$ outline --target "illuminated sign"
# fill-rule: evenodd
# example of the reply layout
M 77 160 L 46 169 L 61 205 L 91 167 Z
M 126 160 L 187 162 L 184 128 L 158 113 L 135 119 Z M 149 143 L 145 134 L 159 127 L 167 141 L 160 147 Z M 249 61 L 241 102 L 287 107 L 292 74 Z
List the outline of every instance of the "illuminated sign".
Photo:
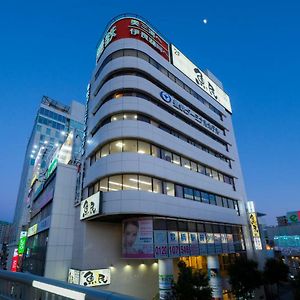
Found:
M 80 271 L 80 285 L 82 285 L 88 287 L 96 286 L 107 285 L 111 283 L 110 269 L 100 269 L 96 270 L 92 270 Z
M 176 67 L 190 79 L 195 83 L 204 91 L 224 107 L 230 112 L 232 112 L 229 96 L 213 81 L 203 72 L 195 65 L 183 54 L 173 45 L 171 45 L 172 59 L 172 64 Z
M 217 135 L 219 135 L 221 131 L 222 130 L 216 127 L 216 126 L 212 124 L 204 118 L 186 106 L 176 99 L 170 95 L 163 91 L 160 92 L 161 99 L 170 106 L 174 107 L 177 110 L 182 114 L 187 116 L 198 124 L 212 132 Z
M 120 39 L 129 38 L 133 38 L 142 41 L 151 47 L 167 60 L 169 61 L 169 44 L 161 37 L 149 26 L 144 22 L 136 18 L 122 18 L 112 24 L 107 31 L 104 36 L 100 44 L 97 49 L 96 62 L 98 61 L 101 55 L 107 46 L 112 42 Z
M 18 258 L 19 258 L 18 253 L 18 249 L 16 249 L 18 248 L 14 249 L 14 252 L 12 260 L 11 269 L 12 272 L 17 272 Z
M 99 286 L 104 285 L 108 285 L 112 282 L 111 281 L 110 269 L 85 270 L 69 269 L 68 276 L 68 283 L 70 283 L 82 285 L 88 287 Z
M 250 213 L 249 216 L 250 223 L 252 231 L 253 238 L 254 237 L 260 237 L 258 224 L 257 221 L 256 213 Z
M 18 254 L 24 254 L 25 250 L 25 248 L 27 237 L 27 231 L 21 231 L 20 236 L 20 238 L 18 248 Z
M 102 194 L 101 192 L 97 192 L 97 193 L 87 198 L 81 202 L 80 215 L 80 220 L 84 220 L 85 219 L 99 214 L 100 212 L 100 195 Z
M 36 234 L 38 229 L 38 224 L 35 224 L 29 228 L 28 231 L 28 235 L 27 236 L 29 237 Z
M 234 244 L 232 234 L 204 233 L 175 231 L 161 230 L 153 230 L 153 220 L 149 218 L 131 218 L 123 221 L 122 240 L 122 257 L 125 258 L 159 258 L 157 259 L 182 257 L 200 255 L 205 255 L 225 253 L 233 253 L 238 251 L 235 247 L 235 243 L 240 245 L 241 241 L 236 241 Z
M 254 245 L 255 249 L 258 250 L 262 250 L 262 246 L 260 237 L 259 226 L 257 221 L 257 217 L 255 212 L 251 212 L 253 213 L 249 213 L 249 218 L 252 234 Z
M 80 270 L 73 269 L 69 269 L 68 276 L 68 283 L 76 284 L 80 284 Z
M 300 211 L 296 211 L 292 212 L 288 212 L 287 214 L 287 217 L 288 223 L 299 223 L 300 221 Z
M 53 172 L 56 168 L 57 166 L 58 161 L 57 157 L 53 159 L 50 164 L 47 170 L 46 174 L 46 178 L 48 178 Z

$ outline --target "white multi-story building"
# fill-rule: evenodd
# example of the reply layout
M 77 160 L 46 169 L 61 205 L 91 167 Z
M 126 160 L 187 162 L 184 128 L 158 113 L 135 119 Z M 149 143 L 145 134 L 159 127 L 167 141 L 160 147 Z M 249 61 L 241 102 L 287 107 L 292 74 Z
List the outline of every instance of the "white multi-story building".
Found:
M 85 166 L 83 186 L 83 200 L 77 210 L 77 224 L 75 230 L 72 268 L 80 270 L 110 269 L 110 283 L 102 288 L 149 299 L 159 292 L 162 299 L 169 292 L 170 282 L 176 274 L 178 260 L 183 260 L 189 265 L 215 275 L 210 277 L 214 298 L 221 298 L 226 286 L 222 286 L 220 276 L 226 274 L 226 267 L 235 257 L 252 253 L 245 208 L 246 196 L 232 122 L 232 115 L 229 97 L 224 91 L 221 83 L 209 72 L 203 72 L 144 20 L 139 17 L 122 15 L 111 21 L 97 50 L 96 65 L 88 89 L 87 98 L 87 142 L 85 148 Z

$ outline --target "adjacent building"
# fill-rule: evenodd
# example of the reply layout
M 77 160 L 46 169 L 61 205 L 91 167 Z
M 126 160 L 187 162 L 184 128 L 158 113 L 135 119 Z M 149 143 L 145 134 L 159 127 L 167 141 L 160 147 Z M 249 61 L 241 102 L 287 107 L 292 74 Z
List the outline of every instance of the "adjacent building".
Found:
M 86 110 L 86 142 L 84 148 L 83 199 L 76 209 L 76 217 L 72 265 L 68 280 L 90 286 L 103 285 L 101 288 L 149 299 L 159 293 L 162 300 L 170 291 L 171 282 L 176 275 L 177 262 L 182 259 L 190 266 L 201 269 L 208 273 L 215 300 L 222 298 L 228 287 L 226 276 L 227 267 L 237 257 L 252 253 L 252 245 L 248 227 L 248 215 L 245 208 L 246 196 L 234 132 L 230 101 L 220 81 L 210 72 L 204 72 L 146 21 L 137 16 L 123 15 L 109 22 L 97 51 L 95 68 L 88 86 Z
M 11 224 L 11 223 L 3 221 L 0 221 L 0 249 L 3 243 L 8 243 L 9 235 Z
M 11 238 L 10 242 L 18 241 L 18 240 L 22 226 L 27 225 L 28 220 L 27 207 L 29 202 L 28 197 L 28 193 L 34 177 L 34 173 L 46 167 L 47 161 L 43 159 L 46 156 L 55 148 L 60 146 L 64 141 L 68 132 L 73 129 L 77 129 L 78 135 L 82 136 L 84 128 L 84 115 L 85 109 L 83 104 L 82 104 L 73 100 L 70 106 L 62 104 L 46 96 L 43 96 L 36 115 L 32 131 L 27 145 L 19 187 L 15 212 L 12 228 Z
M 275 256 L 284 258 L 286 263 L 289 267 L 292 274 L 296 275 L 300 270 L 300 211 L 292 211 L 283 216 L 277 217 L 278 225 L 276 226 L 265 226 L 265 235 L 267 247 L 274 250 Z

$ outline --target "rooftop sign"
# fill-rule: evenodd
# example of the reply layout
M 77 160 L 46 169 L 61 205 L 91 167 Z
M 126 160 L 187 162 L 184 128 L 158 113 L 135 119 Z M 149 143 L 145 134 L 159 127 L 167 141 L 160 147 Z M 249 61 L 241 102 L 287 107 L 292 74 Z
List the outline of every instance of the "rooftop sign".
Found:
M 210 96 L 219 103 L 230 112 L 232 112 L 229 96 L 212 80 L 202 71 L 195 65 L 183 54 L 173 45 L 171 45 L 172 61 L 173 65 L 176 67 Z
M 101 55 L 105 49 L 111 42 L 122 39 L 127 38 L 133 38 L 142 41 L 147 44 L 151 47 L 167 60 L 169 61 L 169 44 L 161 37 L 148 25 L 144 22 L 136 18 L 122 18 L 113 23 L 106 32 L 100 44 L 97 49 L 96 60 L 97 63 Z

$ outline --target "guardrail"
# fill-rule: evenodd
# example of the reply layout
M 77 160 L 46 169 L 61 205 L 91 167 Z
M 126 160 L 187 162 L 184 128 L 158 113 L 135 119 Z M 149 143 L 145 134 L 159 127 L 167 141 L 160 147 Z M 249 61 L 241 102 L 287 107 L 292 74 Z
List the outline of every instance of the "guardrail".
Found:
M 17 299 L 24 300 L 65 300 L 69 299 L 80 300 L 139 300 L 137 298 L 108 291 L 101 291 L 79 286 L 48 278 L 37 276 L 27 273 L 18 273 L 0 270 L 0 299 L 3 300 Z

